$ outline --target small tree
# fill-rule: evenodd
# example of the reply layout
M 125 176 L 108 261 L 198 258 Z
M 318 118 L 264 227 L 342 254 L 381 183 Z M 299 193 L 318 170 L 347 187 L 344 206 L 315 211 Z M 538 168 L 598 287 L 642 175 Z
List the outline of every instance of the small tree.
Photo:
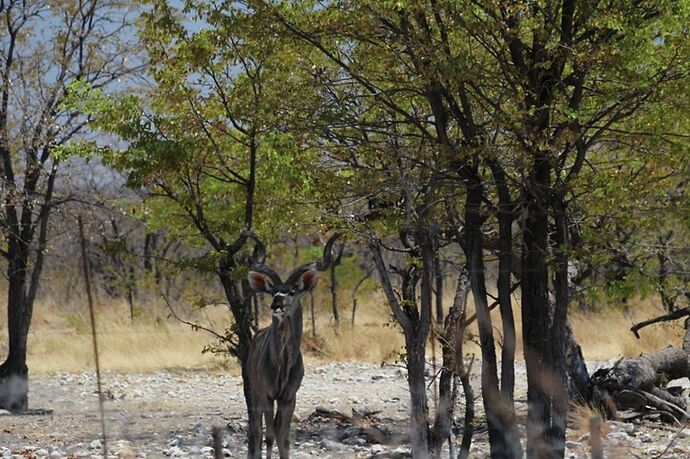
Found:
M 56 195 L 56 184 L 63 159 L 60 153 L 63 145 L 83 131 L 86 119 L 77 112 L 67 110 L 63 103 L 72 82 L 83 81 L 95 87 L 105 87 L 133 71 L 136 66 L 125 54 L 125 34 L 129 28 L 130 19 L 124 5 L 117 1 L 10 1 L 0 1 L 1 42 L 3 65 L 0 76 L 0 191 L 3 204 L 0 213 L 0 227 L 2 234 L 0 253 L 7 263 L 8 294 L 7 298 L 9 345 L 7 358 L 0 366 L 0 408 L 20 412 L 28 409 L 28 368 L 26 364 L 29 328 L 43 268 L 51 211 L 65 199 Z
M 188 2 L 186 11 L 206 25 L 199 30 L 185 28 L 185 15 L 164 1 L 155 1 L 151 10 L 143 15 L 141 35 L 150 59 L 150 75 L 157 85 L 147 94 L 109 96 L 85 86 L 75 89 L 77 95 L 70 102 L 93 115 L 93 126 L 116 135 L 128 144 L 124 149 L 91 145 L 107 162 L 127 175 L 130 186 L 146 188 L 148 195 L 145 206 L 148 225 L 168 228 L 170 234 L 191 245 L 206 248 L 206 254 L 193 262 L 192 267 L 216 274 L 234 319 L 222 342 L 241 363 L 245 399 L 250 420 L 256 415 L 251 404 L 251 389 L 246 367 L 253 328 L 251 305 L 253 295 L 245 276 L 252 258 L 246 246 L 256 233 L 270 239 L 293 230 L 296 224 L 305 221 L 316 193 L 308 166 L 313 159 L 313 150 L 303 147 L 304 141 L 286 130 L 285 116 L 290 109 L 305 102 L 310 84 L 305 84 L 305 92 L 285 83 L 293 77 L 291 61 L 297 59 L 289 46 L 259 32 L 264 25 L 241 8 L 227 8 L 202 2 Z M 260 440 L 249 433 L 249 454 L 252 458 Z

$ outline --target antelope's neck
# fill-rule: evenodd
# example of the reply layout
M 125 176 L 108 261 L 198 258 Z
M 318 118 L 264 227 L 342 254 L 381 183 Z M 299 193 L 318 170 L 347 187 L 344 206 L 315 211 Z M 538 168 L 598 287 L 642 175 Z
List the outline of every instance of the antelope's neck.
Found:
M 274 350 L 278 357 L 286 353 L 289 359 L 294 361 L 300 350 L 303 331 L 303 318 L 301 306 L 300 304 L 291 316 L 280 322 L 274 317 L 272 325 L 277 336 L 275 341 L 276 347 Z

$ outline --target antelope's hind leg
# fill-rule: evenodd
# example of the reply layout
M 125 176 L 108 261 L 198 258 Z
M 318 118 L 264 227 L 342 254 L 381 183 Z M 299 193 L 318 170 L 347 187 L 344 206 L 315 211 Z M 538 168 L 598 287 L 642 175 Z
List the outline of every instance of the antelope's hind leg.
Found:
M 294 397 L 289 401 L 278 402 L 278 406 L 276 415 L 274 419 L 274 429 L 277 440 L 277 444 L 279 452 L 280 459 L 288 459 L 290 442 L 289 438 L 290 426 L 295 407 L 295 399 Z

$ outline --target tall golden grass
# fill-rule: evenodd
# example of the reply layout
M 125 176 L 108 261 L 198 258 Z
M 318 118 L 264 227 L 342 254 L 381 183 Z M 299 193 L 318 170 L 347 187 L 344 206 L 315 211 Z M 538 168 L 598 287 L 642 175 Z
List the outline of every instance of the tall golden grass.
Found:
M 217 370 L 238 372 L 237 364 L 227 356 L 200 353 L 206 344 L 215 342 L 213 336 L 203 331 L 195 331 L 171 317 L 163 301 L 151 300 L 137 306 L 138 313 L 133 324 L 130 319 L 129 307 L 125 301 L 108 299 L 102 295 L 95 308 L 102 368 L 107 371 L 146 372 L 170 368 Z M 332 319 L 325 291 L 317 296 L 316 337 L 312 335 L 311 319 L 308 304 L 303 307 L 305 315 L 303 349 L 308 362 L 346 361 L 353 360 L 381 363 L 397 361 L 403 350 L 403 339 L 399 329 L 393 322 L 384 298 L 377 292 L 360 301 L 355 327 L 351 327 L 349 304 L 342 304 L 341 324 L 337 327 Z M 664 313 L 653 299 L 631 301 L 628 314 L 611 307 L 597 313 L 571 313 L 570 317 L 576 337 L 581 345 L 586 359 L 608 359 L 631 356 L 679 344 L 682 330 L 680 324 L 661 324 L 642 330 L 638 341 L 630 331 L 631 324 Z M 36 305 L 29 341 L 29 366 L 32 373 L 75 372 L 93 369 L 93 356 L 87 306 L 78 300 L 65 305 L 50 299 L 41 299 Z M 207 307 L 200 311 L 179 303 L 176 308 L 184 318 L 221 332 L 230 325 L 230 313 L 225 306 Z M 468 329 L 468 340 L 464 351 L 480 356 L 476 338 L 476 324 Z M 0 357 L 6 353 L 6 329 L 3 312 L 0 322 Z M 519 303 L 515 300 L 518 341 L 518 358 L 521 358 Z M 500 319 L 496 309 L 492 314 L 497 340 L 501 338 Z M 264 310 L 261 325 L 267 325 L 270 316 Z

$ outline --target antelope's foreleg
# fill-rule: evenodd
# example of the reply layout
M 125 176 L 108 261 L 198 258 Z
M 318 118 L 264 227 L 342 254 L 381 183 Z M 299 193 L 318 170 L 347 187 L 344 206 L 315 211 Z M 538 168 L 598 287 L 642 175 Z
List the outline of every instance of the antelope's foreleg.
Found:
M 279 401 L 276 415 L 274 419 L 274 427 L 280 459 L 289 459 L 289 438 L 290 424 L 295 408 L 295 397 L 288 401 Z
M 267 408 L 267 401 L 253 393 L 252 400 L 252 416 L 251 416 L 249 428 L 254 440 L 248 452 L 248 458 L 253 459 L 261 459 L 262 442 L 263 436 L 262 427 L 262 418 L 263 414 Z
M 272 449 L 275 436 L 274 429 L 274 401 L 269 401 L 268 408 L 264 412 L 264 418 L 266 427 L 265 440 L 267 453 L 266 455 L 266 459 L 270 459 L 272 454 Z

